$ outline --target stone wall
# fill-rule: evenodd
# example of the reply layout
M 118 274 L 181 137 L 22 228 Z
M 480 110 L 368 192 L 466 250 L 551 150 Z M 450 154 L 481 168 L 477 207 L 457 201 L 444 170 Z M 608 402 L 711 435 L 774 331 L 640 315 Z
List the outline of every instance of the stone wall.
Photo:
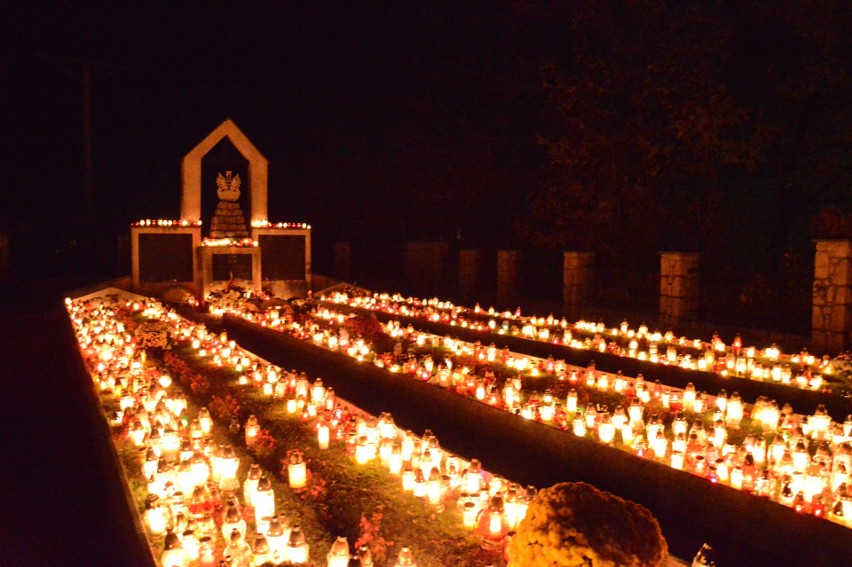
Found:
M 244 216 L 240 206 L 238 202 L 219 201 L 213 216 L 209 234 L 210 238 L 236 238 L 241 239 L 250 237 Z
M 818 354 L 828 353 L 835 354 L 848 350 L 852 344 L 852 278 L 852 241 L 848 240 L 816 240 L 815 269 L 813 288 L 812 325 L 811 348 Z

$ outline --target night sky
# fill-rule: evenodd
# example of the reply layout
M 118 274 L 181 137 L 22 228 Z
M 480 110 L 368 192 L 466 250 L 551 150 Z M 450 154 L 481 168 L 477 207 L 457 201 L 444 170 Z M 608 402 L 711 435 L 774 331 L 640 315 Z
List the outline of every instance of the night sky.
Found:
M 511 118 L 511 89 L 503 94 L 490 93 L 478 79 L 485 74 L 496 78 L 517 54 L 517 45 L 509 45 L 512 9 L 504 4 L 414 3 L 312 3 L 273 2 L 251 7 L 214 3 L 132 3 L 84 10 L 73 3 L 14 9 L 4 20 L 2 77 L 5 114 L 2 139 L 6 179 L 0 220 L 11 233 L 28 232 L 36 223 L 51 222 L 58 230 L 73 223 L 68 214 L 83 202 L 83 113 L 82 62 L 89 62 L 92 79 L 92 120 L 95 217 L 105 239 L 126 231 L 129 222 L 142 218 L 178 218 L 180 159 L 225 118 L 231 117 L 270 161 L 270 220 L 310 222 L 319 245 L 372 232 L 381 212 L 389 216 L 384 225 L 412 237 L 474 237 L 477 230 L 491 238 L 498 225 L 461 217 L 441 218 L 453 192 L 447 181 L 470 187 L 495 159 L 477 155 L 475 136 L 497 136 Z M 535 167 L 539 156 L 532 123 L 504 143 L 502 160 Z M 518 187 L 514 195 L 496 195 L 492 203 L 521 202 L 529 187 Z M 510 145 L 521 138 L 528 154 L 522 156 Z M 406 207 L 417 204 L 419 213 L 413 216 Z
M 179 216 L 180 159 L 225 118 L 232 118 L 269 160 L 269 220 L 307 222 L 314 227 L 314 271 L 328 273 L 334 241 L 352 241 L 355 266 L 399 271 L 402 242 L 440 239 L 456 247 L 500 248 L 589 249 L 598 253 L 599 287 L 626 286 L 602 299 L 632 301 L 640 291 L 655 300 L 659 250 L 686 249 L 702 253 L 702 286 L 730 295 L 719 302 L 766 311 L 785 294 L 799 296 L 803 315 L 809 303 L 813 237 L 852 237 L 852 112 L 852 51 L 848 37 L 852 14 L 845 2 L 599 2 L 404 2 L 124 3 L 82 7 L 73 2 L 3 6 L 0 71 L 3 116 L 0 139 L 6 187 L 0 193 L 0 229 L 11 235 L 12 273 L 53 275 L 96 266 L 100 276 L 124 272 L 115 262 L 115 242 L 133 220 Z M 90 211 L 83 196 L 83 63 L 91 68 L 93 195 Z M 218 148 L 204 167 L 230 169 L 235 153 Z

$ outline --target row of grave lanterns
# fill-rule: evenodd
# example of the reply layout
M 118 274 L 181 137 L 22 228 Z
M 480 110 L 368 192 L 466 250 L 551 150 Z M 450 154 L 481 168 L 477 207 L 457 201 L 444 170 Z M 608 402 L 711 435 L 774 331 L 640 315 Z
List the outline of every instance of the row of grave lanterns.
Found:
M 190 564 L 215 565 L 217 533 L 210 511 L 210 500 L 225 500 L 220 532 L 225 542 L 223 553 L 236 565 L 272 561 L 307 562 L 309 548 L 298 525 L 291 526 L 284 515 L 275 515 L 273 488 L 257 465 L 251 466 L 241 491 L 237 475 L 241 462 L 230 445 L 216 445 L 210 437 L 214 421 L 204 407 L 193 420 L 187 420 L 187 399 L 169 392 L 171 378 L 145 368 L 123 323 L 115 319 L 116 307 L 105 302 L 93 310 L 69 301 L 68 306 L 82 349 L 92 367 L 93 377 L 101 390 L 112 390 L 118 395 L 119 409 L 111 418 L 112 426 L 126 425 L 128 438 L 143 454 L 142 469 L 149 490 L 143 519 L 152 535 L 166 535 L 161 562 L 166 567 Z M 356 461 L 362 464 L 378 458 L 402 483 L 402 488 L 440 509 L 450 488 L 462 491 L 458 502 L 466 526 L 478 529 L 488 541 L 501 542 L 522 518 L 534 489 L 524 489 L 483 472 L 477 459 L 468 464 L 444 452 L 428 431 L 421 440 L 396 428 L 389 413 L 375 418 L 359 418 L 353 435 L 346 442 Z M 303 375 L 297 380 L 268 365 L 263 373 L 257 363 L 249 373 L 250 360 L 231 343 L 213 338 L 202 328 L 194 329 L 153 303 L 140 302 L 130 308 L 151 317 L 170 319 L 178 334 L 191 343 L 200 355 L 219 365 L 230 363 L 249 374 L 270 396 L 277 390 L 267 391 L 267 384 L 297 383 L 286 403 L 291 413 L 301 410 L 306 415 L 316 415 L 316 407 L 335 408 L 334 390 L 324 387 L 320 378 L 311 385 Z M 308 470 L 300 452 L 293 450 L 288 459 L 288 483 L 293 490 L 305 488 Z M 329 566 L 349 564 L 349 546 L 344 537 L 336 539 L 327 558 Z M 253 507 L 257 532 L 252 547 L 246 543 L 247 528 L 237 494 L 241 492 L 246 507 Z M 321 420 L 317 425 L 317 442 L 320 449 L 328 448 L 332 437 L 329 422 Z M 261 429 L 257 417 L 251 416 L 244 425 L 246 445 L 252 446 Z M 402 548 L 396 565 L 415 565 L 409 548 Z M 363 565 L 371 564 L 368 549 L 357 551 Z
M 503 407 L 524 417 L 552 423 L 558 412 L 571 414 L 570 429 L 578 436 L 592 436 L 603 443 L 612 444 L 620 433 L 622 444 L 637 454 L 736 488 L 771 497 L 783 504 L 849 525 L 847 518 L 852 518 L 852 502 L 845 492 L 852 464 L 852 418 L 835 424 L 822 406 L 805 418 L 795 415 L 789 406 L 779 409 L 775 403 L 763 398 L 749 408 L 736 393 L 729 396 L 723 392 L 715 397 L 699 394 L 691 384 L 683 391 L 662 389 L 658 384 L 650 388 L 641 376 L 631 379 L 618 375 L 613 379 L 592 369 L 572 369 L 566 378 L 573 383 L 584 379 L 587 387 L 624 393 L 628 390 L 635 395 L 628 408 L 618 407 L 612 414 L 593 405 L 579 408 L 576 388 L 569 391 L 563 406 L 548 392 L 533 402 L 522 403 L 521 380 L 509 380 L 501 392 L 489 391 L 486 378 L 474 376 L 466 369 L 453 366 L 451 358 L 439 367 L 428 355 L 419 359 L 412 357 L 402 364 L 392 363 L 388 370 L 407 373 L 422 380 L 430 380 L 442 386 L 464 390 L 481 401 Z M 345 329 L 323 328 L 322 324 L 339 323 L 345 318 L 340 314 L 320 307 L 316 313 L 315 324 L 296 325 L 297 333 L 326 347 L 364 360 L 367 352 L 361 339 L 351 339 Z M 474 356 L 482 360 L 496 360 L 496 349 L 492 346 L 487 349 L 445 337 L 437 337 L 402 328 L 391 320 L 385 328 L 394 337 L 408 337 L 421 346 L 429 341 L 442 345 L 452 352 Z M 728 427 L 738 428 L 748 411 L 753 420 L 760 423 L 765 434 L 774 433 L 774 439 L 770 443 L 761 435 L 748 435 L 739 447 L 728 443 Z M 552 370 L 559 365 L 567 373 L 569 368 L 560 361 L 540 360 L 517 356 L 504 350 L 501 361 L 523 371 Z M 675 419 L 668 429 L 654 413 L 645 421 L 651 400 L 674 413 Z M 287 322 L 273 313 L 265 320 L 256 314 L 246 315 L 262 324 L 287 331 Z M 711 427 L 707 429 L 699 418 L 689 424 L 681 410 L 697 413 L 712 412 Z M 383 367 L 386 363 L 380 355 L 373 362 Z M 811 443 L 818 445 L 812 458 Z
M 201 220 L 173 219 L 143 219 L 131 224 L 131 226 L 138 227 L 194 227 L 203 225 Z M 274 223 L 264 219 L 262 220 L 253 220 L 251 223 L 252 228 L 298 229 L 310 230 L 311 226 L 307 223 L 285 222 L 280 222 Z
M 713 480 L 729 483 L 736 488 L 742 487 L 746 489 L 755 490 L 757 484 L 754 477 L 755 467 L 761 464 L 760 459 L 762 454 L 764 459 L 769 458 L 770 462 L 786 471 L 790 478 L 781 489 L 781 502 L 798 507 L 820 493 L 820 488 L 825 486 L 825 478 L 820 479 L 818 475 L 808 474 L 808 469 L 812 464 L 831 460 L 832 472 L 835 476 L 829 480 L 832 486 L 839 490 L 844 472 L 849 470 L 849 462 L 848 452 L 839 451 L 832 455 L 824 450 L 818 450 L 812 460 L 807 450 L 808 438 L 800 439 L 793 444 L 792 438 L 787 444 L 782 444 L 780 436 L 770 447 L 761 446 L 761 441 L 757 440 L 749 450 L 739 466 L 728 467 L 728 463 L 716 461 L 712 476 L 708 474 L 707 477 Z M 835 446 L 844 443 L 843 438 L 848 439 L 852 422 L 841 424 L 833 424 L 825 411 L 810 417 L 807 424 L 810 430 L 809 434 L 816 433 L 818 438 L 824 438 L 830 430 L 836 438 L 839 432 L 840 438 L 833 441 Z M 120 339 L 124 331 L 121 326 L 117 325 L 113 328 L 108 328 L 104 325 L 94 325 L 95 329 L 109 339 L 110 344 L 102 348 L 100 352 L 100 364 L 111 359 L 116 353 L 120 359 L 122 354 L 127 355 L 130 345 L 124 344 Z M 234 352 L 234 343 L 225 343 L 225 347 L 202 353 L 206 356 L 211 356 L 211 360 L 219 359 L 219 364 L 224 359 L 234 359 L 237 366 L 246 366 L 247 361 L 245 356 Z M 614 422 L 615 414 L 608 419 L 603 417 L 596 419 L 590 427 L 588 415 L 593 412 L 587 412 L 583 419 L 586 423 L 587 429 L 597 428 L 598 439 L 606 440 L 609 431 L 618 431 L 618 427 L 609 428 L 608 424 Z M 718 409 L 722 411 L 723 415 L 727 418 L 731 415 L 732 408 L 737 408 L 741 401 L 732 396 L 732 401 L 721 397 L 724 408 L 719 407 L 719 399 L 715 400 Z M 174 437 L 171 432 L 164 431 L 161 437 L 168 454 L 173 454 L 175 450 Z M 692 465 L 696 470 L 700 468 L 709 469 L 708 459 L 694 461 Z M 678 457 L 685 452 L 679 450 L 674 450 L 671 455 L 671 464 L 677 468 Z M 162 400 L 166 406 L 181 407 L 180 400 Z M 684 405 L 694 402 L 687 389 L 682 396 Z M 322 386 L 315 383 L 311 388 L 311 395 Z M 158 380 L 161 386 L 165 387 L 164 382 L 169 382 L 161 376 Z M 725 445 L 720 440 L 710 444 L 720 445 L 724 451 Z M 848 505 L 848 500 L 840 508 L 841 514 Z M 678 440 L 677 435 L 672 445 L 673 450 Z M 570 394 L 565 405 L 571 405 Z M 646 428 L 651 429 L 654 424 L 649 422 Z M 363 354 L 363 347 L 358 347 L 359 354 Z M 644 391 L 635 384 L 636 390 L 640 392 Z M 269 383 L 268 374 L 263 386 Z M 622 423 L 621 432 L 624 433 L 626 429 Z M 306 397 L 304 388 L 301 392 L 302 397 Z M 714 431 L 714 436 L 719 437 L 718 431 Z M 690 436 L 699 432 L 690 431 Z M 271 369 L 273 376 L 275 376 L 275 370 Z M 632 412 L 638 415 L 638 409 Z M 753 415 L 757 415 L 758 411 L 753 411 Z M 777 407 L 775 412 L 770 409 L 771 413 L 777 413 Z M 734 409 L 735 416 L 739 412 Z M 322 442 L 318 436 L 318 443 Z M 693 427 L 699 424 L 694 422 Z M 832 440 L 829 435 L 827 440 Z M 419 341 L 421 335 L 417 335 Z M 681 423 L 677 419 L 675 423 Z M 846 517 L 850 517 L 847 511 Z M 794 450 L 790 451 L 791 445 Z M 842 498 L 839 502 L 843 503 Z
M 528 505 L 535 492 L 532 488 L 525 489 L 484 473 L 478 460 L 472 460 L 467 468 L 458 457 L 445 455 L 434 436 L 428 430 L 420 440 L 409 431 L 402 431 L 395 427 L 391 414 L 383 414 L 377 418 L 357 418 L 354 430 L 346 441 L 347 450 L 359 465 L 378 459 L 387 468 L 392 476 L 400 478 L 403 489 L 439 510 L 443 507 L 449 490 L 461 490 L 461 497 L 457 503 L 462 512 L 465 526 L 477 529 L 488 541 L 501 542 L 510 530 L 515 529 L 525 514 Z M 266 395 L 286 399 L 287 411 L 292 414 L 298 413 L 314 419 L 323 408 L 328 412 L 336 406 L 333 389 L 324 387 L 321 378 L 310 384 L 304 374 L 286 373 L 273 366 L 249 369 L 245 357 L 234 354 L 233 343 L 221 350 L 223 357 L 231 357 L 234 368 L 246 372 L 240 379 L 241 384 L 255 383 Z M 288 463 L 288 475 L 291 488 L 302 488 L 306 481 L 306 466 L 299 452 L 293 452 Z M 327 450 L 331 439 L 340 437 L 330 432 L 336 421 L 321 419 L 316 423 L 318 448 Z M 247 444 L 252 444 L 260 429 L 257 418 L 251 415 L 244 427 Z M 212 356 L 214 364 L 222 364 L 222 359 L 201 346 L 204 341 L 196 336 L 190 343 L 201 356 Z
M 84 354 L 101 335 L 103 342 L 90 359 L 95 359 L 93 377 L 102 390 L 112 389 L 121 393 L 118 412 L 110 419 L 114 426 L 126 425 L 128 438 L 144 455 L 141 467 L 148 491 L 143 518 L 151 535 L 166 537 L 160 561 L 164 567 L 186 566 L 192 564 L 206 567 L 219 565 L 219 556 L 228 558 L 231 565 L 249 565 L 250 560 L 259 565 L 267 561 L 305 563 L 308 558 L 308 546 L 298 524 L 291 527 L 285 516 L 274 516 L 274 498 L 268 479 L 243 493 L 252 495 L 258 533 L 251 548 L 246 541 L 247 527 L 237 495 L 239 484 L 237 474 L 241 461 L 230 445 L 217 445 L 211 438 L 213 422 L 207 410 L 203 408 L 192 421 L 186 419 L 187 399 L 169 392 L 170 378 L 145 369 L 133 350 L 132 341 L 122 333 L 121 324 L 116 324 L 112 333 L 77 331 Z M 78 315 L 88 318 L 94 314 L 71 305 L 72 320 L 81 328 L 82 319 Z M 213 515 L 214 501 L 225 504 L 219 530 Z M 110 323 L 103 321 L 94 328 L 106 329 Z M 219 548 L 219 531 L 225 544 Z M 112 349 L 102 348 L 110 342 Z
M 709 343 L 698 339 L 677 338 L 671 330 L 664 334 L 650 331 L 645 324 L 633 330 L 625 320 L 618 328 L 607 329 L 601 322 L 578 321 L 570 324 L 565 318 L 522 316 L 519 311 L 498 313 L 492 308 L 484 310 L 478 306 L 468 309 L 435 299 L 424 301 L 398 295 L 376 294 L 369 296 L 350 296 L 343 292 L 335 292 L 326 297 L 329 301 L 354 307 L 428 319 L 483 331 L 517 335 L 524 338 L 603 352 L 612 351 L 641 360 L 679 366 L 686 369 L 714 372 L 724 376 L 738 376 L 814 390 L 822 389 L 824 381 L 822 374 L 831 374 L 834 368 L 828 359 L 818 359 L 805 351 L 799 354 L 783 355 L 776 344 L 762 350 L 752 346 L 743 346 L 740 337 L 736 337 L 729 347 L 716 334 Z M 477 320 L 477 316 L 489 316 L 487 323 Z M 620 347 L 611 341 L 623 341 L 626 346 Z M 794 373 L 792 366 L 800 367 L 801 371 Z M 497 319 L 503 319 L 498 326 Z
M 454 456 L 446 456 L 434 436 L 428 430 L 420 440 L 409 431 L 401 431 L 396 427 L 390 414 L 383 414 L 377 418 L 357 418 L 354 430 L 346 441 L 347 449 L 359 465 L 378 459 L 387 468 L 392 476 L 400 478 L 403 489 L 423 499 L 432 506 L 441 509 L 450 489 L 461 489 L 464 501 L 458 505 L 464 510 L 465 526 L 474 527 L 487 506 L 494 508 L 493 498 L 505 489 L 509 505 L 502 505 L 506 515 L 506 526 L 514 529 L 522 518 L 529 500 L 530 489 L 521 489 L 493 476 L 486 485 L 483 479 L 487 477 L 476 458 L 464 469 L 464 462 Z M 304 375 L 286 374 L 273 367 L 268 367 L 265 372 L 255 369 L 250 371 L 251 381 L 244 375 L 239 381 L 244 384 L 251 382 L 259 386 L 266 395 L 284 399 L 288 412 L 314 418 L 324 409 L 327 413 L 335 408 L 333 388 L 325 388 L 320 377 L 311 385 Z M 289 480 L 292 488 L 304 487 L 306 475 L 304 462 L 298 452 L 294 452 L 288 464 Z M 320 418 L 317 423 L 317 444 L 320 449 L 328 449 L 331 438 L 338 439 L 331 431 L 337 421 Z M 251 416 L 244 425 L 247 445 L 251 445 L 261 429 L 256 416 Z M 202 357 L 212 354 L 201 348 L 201 341 L 194 339 L 192 343 Z M 235 367 L 245 368 L 245 360 L 235 361 Z M 486 535 L 495 537 L 489 530 Z M 506 535 L 500 530 L 499 537 Z
M 433 436 L 428 430 L 420 441 L 409 431 L 400 431 L 394 424 L 390 414 L 383 414 L 377 418 L 357 419 L 355 430 L 346 441 L 347 449 L 361 465 L 377 459 L 389 469 L 390 474 L 401 479 L 402 488 L 437 509 L 442 508 L 450 489 L 462 491 L 458 504 L 462 511 L 466 527 L 475 528 L 491 541 L 501 541 L 511 528 L 515 530 L 536 490 L 522 488 L 485 473 L 475 458 L 465 470 L 463 461 L 453 455 L 443 459 L 444 453 Z M 310 384 L 304 374 L 285 373 L 273 366 L 248 370 L 245 358 L 234 355 L 232 343 L 223 349 L 223 357 L 232 356 L 234 367 L 246 372 L 240 379 L 241 384 L 254 383 L 267 395 L 286 399 L 287 411 L 315 418 L 323 406 L 328 412 L 335 406 L 333 389 L 324 387 L 321 378 Z M 331 439 L 338 437 L 330 433 L 333 422 L 321 419 L 317 423 L 317 442 L 320 449 L 328 448 Z M 305 477 L 305 466 L 301 458 L 291 459 L 289 466 L 291 487 L 301 486 Z M 257 418 L 249 418 L 245 428 L 248 444 L 259 430 Z M 212 356 L 215 364 L 217 355 L 203 349 L 202 340 L 196 337 L 190 343 L 203 356 Z
M 125 393 L 120 399 L 119 414 L 113 417 L 114 426 L 129 418 L 128 434 L 131 441 L 145 453 L 142 469 L 149 493 L 143 518 L 151 534 L 165 536 L 164 550 L 160 560 L 163 567 L 184 566 L 192 562 L 200 566 L 217 565 L 216 524 L 209 511 L 195 518 L 191 511 L 207 508 L 214 495 L 227 495 L 220 532 L 226 544 L 220 553 L 235 565 L 248 565 L 248 559 L 259 565 L 267 561 L 299 563 L 307 562 L 309 548 L 298 525 L 291 527 L 285 516 L 274 516 L 274 496 L 268 478 L 257 479 L 253 488 L 254 473 L 250 473 L 242 492 L 247 505 L 254 505 L 257 535 L 251 548 L 246 544 L 246 526 L 236 494 L 239 484 L 237 477 L 240 460 L 229 445 L 216 446 L 211 440 L 212 420 L 207 410 L 203 408 L 185 431 L 180 431 L 187 405 L 185 398 L 169 396 L 166 391 L 168 381 L 161 376 L 146 379 L 141 363 L 134 359 L 131 341 L 123 338 L 120 323 L 104 342 L 111 342 L 113 348 L 99 350 L 94 377 L 102 389 L 119 387 Z M 84 352 L 99 333 L 78 332 Z M 122 352 L 114 359 L 115 367 L 104 363 L 114 361 L 106 352 Z M 73 315 L 79 311 L 72 308 L 72 319 L 80 323 Z M 115 379 L 116 371 L 122 375 L 117 383 Z M 108 322 L 95 327 L 102 329 L 108 326 Z M 341 565 L 334 562 L 330 555 L 329 565 Z M 333 550 L 340 551 L 340 541 Z M 188 502 L 185 495 L 192 495 Z

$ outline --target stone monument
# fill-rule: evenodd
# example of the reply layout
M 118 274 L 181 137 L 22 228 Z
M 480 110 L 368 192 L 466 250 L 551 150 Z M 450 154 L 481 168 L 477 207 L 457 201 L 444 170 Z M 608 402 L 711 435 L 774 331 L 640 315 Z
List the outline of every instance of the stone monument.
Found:
M 169 287 L 180 286 L 202 298 L 215 289 L 230 285 L 238 285 L 254 291 L 264 290 L 277 296 L 290 297 L 306 296 L 311 287 L 311 227 L 305 223 L 271 223 L 267 217 L 267 193 L 268 161 L 231 120 L 225 120 L 184 157 L 182 163 L 181 218 L 177 220 L 144 220 L 131 225 L 132 279 L 134 292 L 156 294 Z M 202 190 L 213 191 L 214 187 L 202 188 L 202 158 L 226 137 L 248 162 L 249 223 L 238 201 L 243 189 L 243 179 L 232 171 L 218 172 L 215 189 L 219 200 L 213 215 L 209 232 L 202 236 L 201 203 Z

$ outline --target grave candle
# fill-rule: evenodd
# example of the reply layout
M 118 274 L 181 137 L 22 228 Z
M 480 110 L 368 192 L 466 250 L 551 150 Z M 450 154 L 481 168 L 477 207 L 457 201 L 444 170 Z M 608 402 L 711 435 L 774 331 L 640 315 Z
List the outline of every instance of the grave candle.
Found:
M 236 502 L 235 499 L 229 499 L 223 517 L 221 529 L 222 536 L 226 541 L 230 540 L 232 532 L 237 531 L 240 535 L 240 537 L 244 537 L 247 527 L 245 520 L 243 519 Z
M 286 558 L 285 550 L 290 533 L 289 525 L 285 526 L 278 518 L 273 518 L 270 522 L 268 530 L 266 535 L 266 539 L 270 548 L 270 556 L 272 554 L 273 562 L 278 563 L 284 561 Z
M 437 467 L 431 467 L 427 482 L 426 490 L 427 492 L 427 502 L 431 505 L 436 507 L 440 505 L 443 495 L 442 486 L 441 488 L 442 475 Z
M 285 549 L 285 561 L 296 564 L 303 564 L 308 562 L 309 558 L 309 546 L 300 527 L 297 523 L 291 530 Z
M 293 450 L 290 456 L 288 466 L 288 472 L 289 486 L 294 489 L 300 489 L 305 487 L 307 482 L 307 475 L 306 464 L 303 459 L 301 452 L 297 450 Z
M 413 554 L 408 547 L 403 546 L 400 552 L 394 567 L 417 567 L 414 559 Z
M 243 491 L 244 501 L 246 506 L 253 506 L 253 495 L 258 485 L 258 482 L 261 477 L 261 469 L 257 463 L 252 463 L 243 485 Z
M 256 487 L 253 493 L 251 501 L 254 507 L 256 523 L 259 525 L 264 517 L 272 517 L 275 512 L 275 499 L 274 492 L 270 480 L 266 475 L 262 475 L 256 483 Z
M 567 395 L 566 404 L 566 410 L 569 412 L 576 412 L 577 410 L 578 395 L 575 389 L 571 389 Z
M 350 557 L 349 544 L 347 538 L 339 535 L 332 545 L 327 556 L 327 567 L 348 567 Z
M 743 470 L 740 466 L 735 466 L 730 473 L 730 481 L 731 487 L 742 491 L 743 485 Z
M 245 436 L 245 440 L 247 447 L 252 447 L 255 443 L 258 435 L 260 431 L 260 427 L 256 416 L 252 414 L 247 420 L 244 427 Z
M 475 502 L 471 501 L 468 501 L 463 504 L 463 523 L 465 527 L 469 528 L 473 528 L 476 524 L 476 517 L 478 513 L 478 510 Z
M 481 487 L 481 462 L 477 459 L 472 459 L 466 473 L 465 478 L 466 488 L 468 493 L 473 494 L 478 493 Z
M 263 533 L 259 532 L 255 534 L 255 538 L 252 547 L 252 555 L 255 565 L 261 565 L 273 561 L 273 557 L 271 551 L 269 543 Z
M 323 421 L 318 426 L 317 431 L 318 441 L 318 445 L 320 449 L 328 449 L 330 444 L 330 432 L 328 424 Z
M 165 540 L 164 551 L 161 557 L 161 563 L 163 567 L 186 567 L 189 563 L 189 557 L 183 548 L 181 541 L 177 535 L 170 530 L 166 536 Z
M 579 437 L 584 437 L 586 433 L 586 424 L 584 420 L 581 416 L 576 416 L 573 421 L 573 425 L 572 429 L 573 433 Z
M 602 416 L 602 418 L 598 426 L 598 437 L 601 442 L 607 444 L 611 444 L 614 439 L 615 433 L 615 427 L 608 413 L 605 412 Z

